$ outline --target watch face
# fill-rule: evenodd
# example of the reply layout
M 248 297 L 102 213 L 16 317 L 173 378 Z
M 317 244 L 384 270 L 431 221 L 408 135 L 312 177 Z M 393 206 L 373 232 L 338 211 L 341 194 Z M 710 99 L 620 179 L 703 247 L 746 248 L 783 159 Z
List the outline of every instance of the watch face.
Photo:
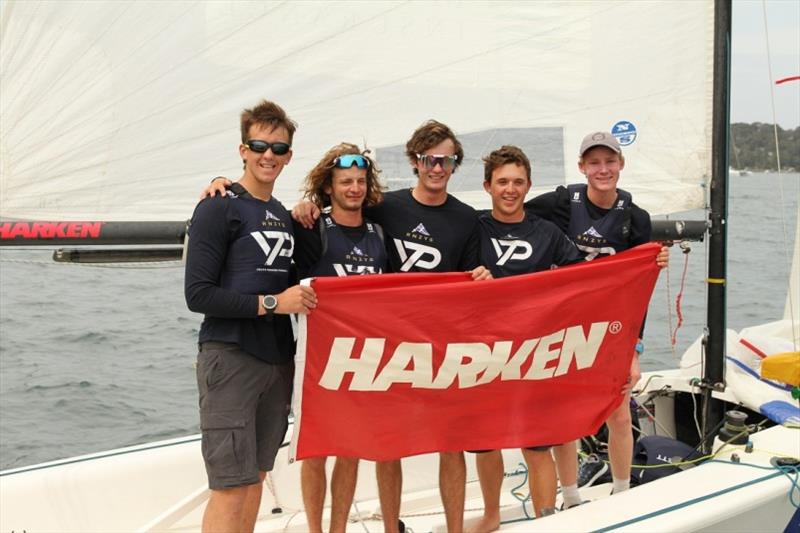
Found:
M 277 306 L 277 300 L 274 296 L 270 295 L 266 295 L 264 298 L 264 307 L 268 310 L 274 310 Z

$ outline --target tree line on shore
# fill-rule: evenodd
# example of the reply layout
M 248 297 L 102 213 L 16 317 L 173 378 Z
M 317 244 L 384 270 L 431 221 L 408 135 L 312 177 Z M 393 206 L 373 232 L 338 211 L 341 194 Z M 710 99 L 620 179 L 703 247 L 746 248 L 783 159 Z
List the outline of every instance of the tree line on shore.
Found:
M 775 134 L 772 124 L 757 123 L 731 123 L 730 156 L 730 165 L 734 168 L 742 170 L 767 171 L 777 171 L 777 162 L 775 144 Z M 784 129 L 777 125 L 780 159 L 782 171 L 793 172 L 800 170 L 800 127 L 793 129 Z

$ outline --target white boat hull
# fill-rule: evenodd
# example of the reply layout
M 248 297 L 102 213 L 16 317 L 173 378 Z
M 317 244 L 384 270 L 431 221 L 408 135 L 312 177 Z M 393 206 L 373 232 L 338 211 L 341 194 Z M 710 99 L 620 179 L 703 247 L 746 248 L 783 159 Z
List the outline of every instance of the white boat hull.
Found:
M 516 496 L 523 497 L 528 493 L 519 452 L 506 451 L 507 476 L 502 493 L 503 531 L 583 531 L 587 530 L 670 531 L 783 531 L 795 510 L 789 501 L 790 480 L 769 466 L 769 460 L 774 454 L 796 455 L 800 447 L 800 430 L 777 426 L 751 435 L 755 451 L 746 454 L 740 447 L 722 451 L 715 460 L 610 497 L 610 485 L 588 487 L 582 495 L 595 501 L 545 519 L 527 520 L 532 513 L 528 502 L 525 508 Z M 207 495 L 205 475 L 197 435 L 4 472 L 0 478 L 0 531 L 199 531 Z M 404 490 L 402 520 L 415 531 L 446 531 L 438 490 L 438 458 L 433 454 L 404 460 Z M 256 531 L 307 531 L 299 487 L 299 465 L 281 461 L 266 483 Z M 382 531 L 373 464 L 365 461 L 361 466 L 350 531 Z M 472 460 L 468 453 L 467 524 L 481 516 L 482 504 Z M 738 453 L 741 463 L 731 463 L 731 453 Z M 289 457 L 284 448 L 280 456 Z

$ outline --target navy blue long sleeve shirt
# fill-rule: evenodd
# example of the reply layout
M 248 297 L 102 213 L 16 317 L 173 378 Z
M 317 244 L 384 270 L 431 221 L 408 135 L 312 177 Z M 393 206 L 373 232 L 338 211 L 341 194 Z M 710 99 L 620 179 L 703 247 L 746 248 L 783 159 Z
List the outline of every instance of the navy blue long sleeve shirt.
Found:
M 292 359 L 294 352 L 294 341 L 288 315 L 258 316 L 259 295 L 280 293 L 288 287 L 290 266 L 294 243 L 291 220 L 285 208 L 274 197 L 267 202 L 253 198 L 242 189 L 239 194 L 205 199 L 196 207 L 189 230 L 189 240 L 185 273 L 185 296 L 189 310 L 205 314 L 199 336 L 199 342 L 214 341 L 234 343 L 261 360 L 272 363 L 286 363 Z

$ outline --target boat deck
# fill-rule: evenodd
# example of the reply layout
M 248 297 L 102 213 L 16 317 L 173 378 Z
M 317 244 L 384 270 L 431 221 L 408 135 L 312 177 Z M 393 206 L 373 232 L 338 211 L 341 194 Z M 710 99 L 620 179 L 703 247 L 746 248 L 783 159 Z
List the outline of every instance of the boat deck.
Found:
M 727 447 L 712 461 L 612 496 L 608 484 L 582 489 L 581 495 L 591 502 L 549 517 L 533 520 L 529 503 L 522 504 L 529 491 L 520 452 L 516 450 L 504 452 L 507 476 L 501 494 L 503 532 L 568 531 L 783 531 L 795 510 L 789 495 L 794 490 L 794 502 L 800 500 L 797 490 L 797 472 L 788 476 L 770 465 L 770 459 L 777 455 L 796 457 L 800 451 L 800 429 L 776 426 L 750 436 L 755 449 L 749 454 L 741 447 Z M 5 472 L 0 477 L 0 530 L 7 531 L 199 531 L 208 492 L 197 437 L 190 437 Z M 432 454 L 403 460 L 404 488 L 401 517 L 409 529 L 417 533 L 446 531 L 438 487 L 438 456 Z M 282 461 L 266 482 L 256 532 L 308 532 L 299 488 L 299 465 Z M 373 464 L 365 460 L 360 466 L 358 484 L 348 532 L 382 532 Z M 473 459 L 468 453 L 465 522 L 466 529 L 482 515 L 482 501 Z
M 741 446 L 728 446 L 713 460 L 675 475 L 612 496 L 610 483 L 581 489 L 581 495 L 589 501 L 584 505 L 541 519 L 534 519 L 528 495 L 527 477 L 522 461 L 516 466 L 506 457 L 506 475 L 501 494 L 501 532 L 571 531 L 752 531 L 783 530 L 794 511 L 789 502 L 791 479 L 770 466 L 770 460 L 775 454 L 796 455 L 800 447 L 800 430 L 777 427 L 753 435 L 754 451 L 748 454 Z M 447 532 L 438 489 L 433 488 L 404 492 L 401 516 L 409 531 L 441 533 Z M 309 530 L 302 507 L 281 507 L 282 512 L 273 515 L 274 496 L 266 491 L 256 530 L 260 532 L 305 532 Z M 347 532 L 383 532 L 378 499 L 355 499 Z M 465 530 L 482 516 L 483 507 L 480 489 L 474 471 L 470 468 L 466 487 Z M 202 511 L 202 505 L 173 526 L 170 531 L 197 531 Z M 374 470 L 372 463 L 361 464 L 360 483 L 369 483 Z M 327 507 L 323 529 L 327 528 Z

